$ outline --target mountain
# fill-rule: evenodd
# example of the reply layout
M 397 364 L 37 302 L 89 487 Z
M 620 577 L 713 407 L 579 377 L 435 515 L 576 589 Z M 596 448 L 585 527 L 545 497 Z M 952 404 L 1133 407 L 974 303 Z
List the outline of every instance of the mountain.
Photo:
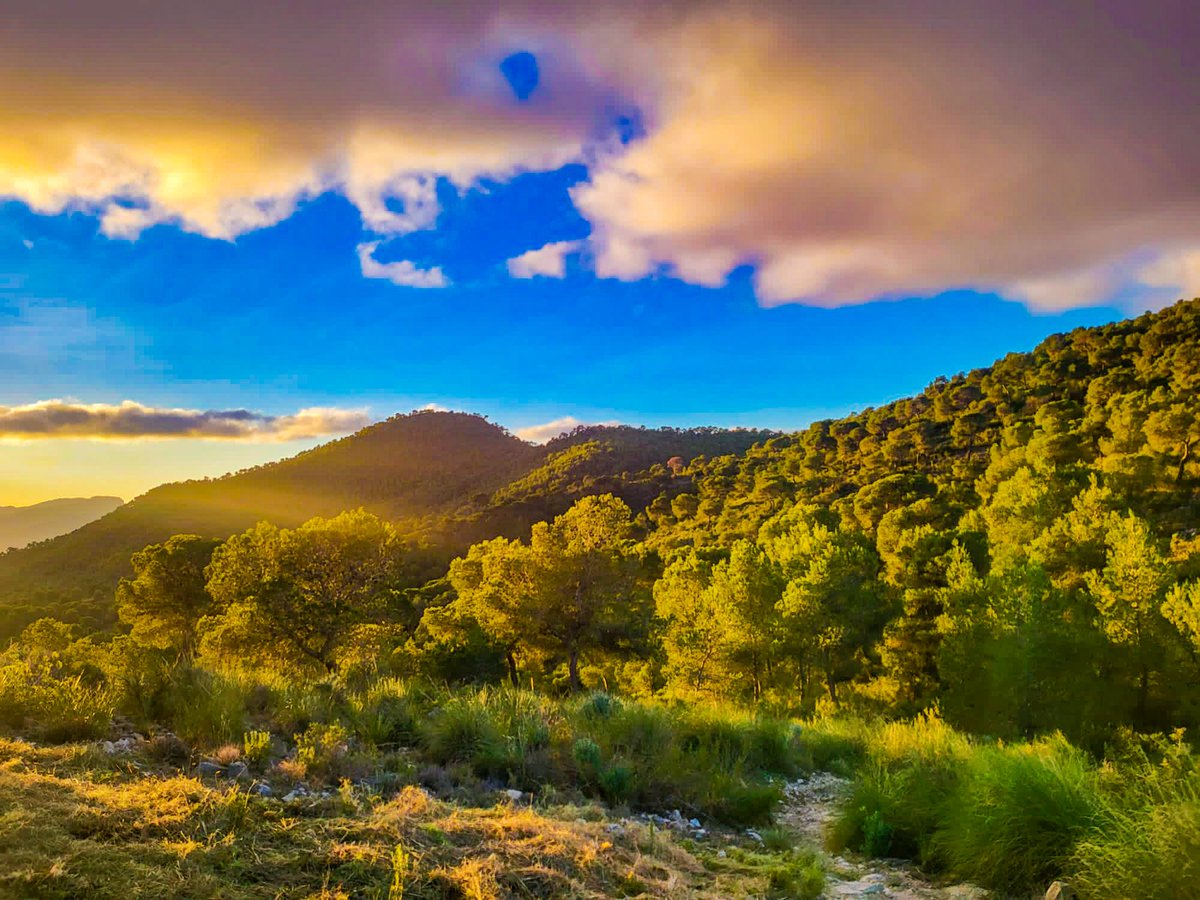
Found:
M 31 543 L 44 540 L 68 533 L 111 512 L 124 503 L 118 497 L 98 496 L 89 498 L 69 498 L 57 499 L 22 507 L 0 507 L 0 551 L 23 547 Z
M 535 521 L 565 511 L 580 494 L 613 491 L 642 508 L 661 491 L 668 459 L 743 451 L 775 433 L 763 431 L 707 429 L 658 429 L 604 426 L 585 427 L 542 446 L 526 443 L 481 416 L 457 412 L 421 411 L 389 419 L 296 456 L 219 478 L 161 485 L 74 533 L 0 555 L 0 637 L 43 613 L 67 620 L 101 621 L 111 615 L 113 587 L 129 570 L 129 558 L 137 549 L 182 532 L 222 539 L 265 519 L 289 527 L 311 518 L 362 507 L 396 522 L 406 533 L 449 558 L 476 540 L 497 535 L 521 535 Z M 543 485 L 536 474 L 574 448 L 590 461 Z

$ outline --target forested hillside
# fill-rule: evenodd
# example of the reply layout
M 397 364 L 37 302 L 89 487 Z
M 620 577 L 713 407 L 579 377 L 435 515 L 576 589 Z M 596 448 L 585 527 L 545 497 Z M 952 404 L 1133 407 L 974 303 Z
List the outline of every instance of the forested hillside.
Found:
M 678 456 L 683 463 L 699 455 L 743 451 L 771 433 L 750 430 L 662 429 L 598 426 L 583 427 L 544 446 L 530 445 L 480 416 L 463 413 L 420 411 L 392 418 L 289 459 L 219 478 L 168 484 L 155 489 L 74 533 L 16 552 L 0 554 L 0 635 L 8 635 L 41 614 L 98 625 L 112 620 L 112 593 L 118 579 L 130 572 L 130 555 L 146 545 L 182 532 L 222 539 L 264 520 L 285 526 L 361 507 L 396 523 L 407 536 L 430 546 L 447 560 L 478 538 L 526 533 L 533 522 L 561 513 L 581 494 L 612 491 L 643 507 L 662 489 L 668 472 L 663 465 L 648 473 L 654 463 Z M 590 460 L 548 480 L 544 473 L 563 470 L 562 458 L 576 456 Z

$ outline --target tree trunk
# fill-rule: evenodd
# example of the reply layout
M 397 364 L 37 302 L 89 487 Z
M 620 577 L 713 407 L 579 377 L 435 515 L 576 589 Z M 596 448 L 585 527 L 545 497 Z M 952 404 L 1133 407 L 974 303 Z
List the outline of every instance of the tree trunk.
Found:
M 573 647 L 569 651 L 568 663 L 571 692 L 576 693 L 582 689 L 582 684 L 579 676 L 578 665 L 578 649 Z
M 1140 671 L 1137 704 L 1137 716 L 1140 726 L 1146 726 L 1148 701 L 1148 668 L 1143 664 Z
M 506 650 L 505 655 L 505 659 L 508 670 L 509 678 L 511 685 L 515 688 L 519 688 L 519 672 L 514 653 L 510 650 Z

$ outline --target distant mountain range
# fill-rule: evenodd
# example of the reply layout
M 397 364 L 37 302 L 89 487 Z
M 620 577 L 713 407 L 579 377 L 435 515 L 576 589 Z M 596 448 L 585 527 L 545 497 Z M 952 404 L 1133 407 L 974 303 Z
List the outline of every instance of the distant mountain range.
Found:
M 123 502 L 119 497 L 98 496 L 89 498 L 69 498 L 57 499 L 22 507 L 0 506 L 0 551 L 24 547 L 29 544 L 64 535 L 100 518 L 121 506 Z

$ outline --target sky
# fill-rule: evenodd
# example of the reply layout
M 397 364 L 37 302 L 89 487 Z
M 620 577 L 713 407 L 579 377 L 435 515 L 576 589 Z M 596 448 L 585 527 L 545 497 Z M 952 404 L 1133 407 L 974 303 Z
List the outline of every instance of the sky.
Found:
M 1189 2 L 783 2 L 551 3 L 239 2 L 13 0 L 0 30 L 0 506 L 103 493 L 130 498 L 163 481 L 214 475 L 288 455 L 397 412 L 426 407 L 474 410 L 534 441 L 581 422 L 793 428 L 916 392 L 936 376 L 975 368 L 1062 330 L 1108 322 L 1200 294 L 1200 64 L 1194 51 L 1200 22 Z

